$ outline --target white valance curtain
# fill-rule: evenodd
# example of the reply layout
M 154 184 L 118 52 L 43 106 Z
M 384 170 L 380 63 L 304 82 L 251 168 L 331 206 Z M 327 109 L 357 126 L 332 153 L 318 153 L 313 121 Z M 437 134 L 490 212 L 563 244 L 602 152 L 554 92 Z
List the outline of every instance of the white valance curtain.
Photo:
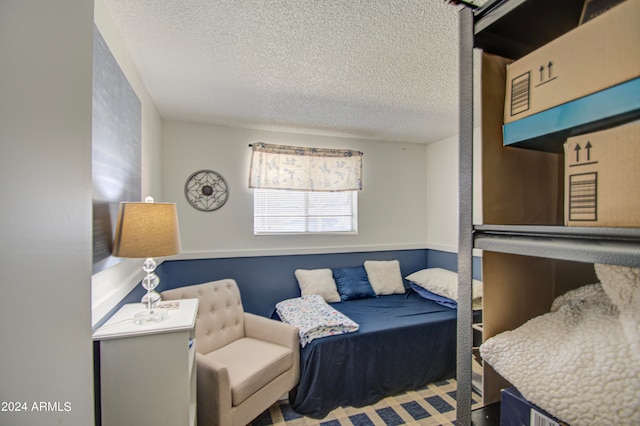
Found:
M 349 191 L 362 189 L 362 152 L 344 149 L 309 148 L 268 144 L 260 142 L 252 144 L 252 150 L 249 183 L 249 188 L 276 189 L 282 189 L 302 191 Z

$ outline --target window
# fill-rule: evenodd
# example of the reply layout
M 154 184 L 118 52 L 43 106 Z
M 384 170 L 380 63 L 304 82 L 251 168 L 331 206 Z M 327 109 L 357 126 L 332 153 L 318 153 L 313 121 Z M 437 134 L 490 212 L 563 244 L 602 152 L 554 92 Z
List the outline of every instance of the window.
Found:
M 264 189 L 254 189 L 254 235 L 301 233 L 357 233 L 357 191 L 325 192 L 297 191 Z

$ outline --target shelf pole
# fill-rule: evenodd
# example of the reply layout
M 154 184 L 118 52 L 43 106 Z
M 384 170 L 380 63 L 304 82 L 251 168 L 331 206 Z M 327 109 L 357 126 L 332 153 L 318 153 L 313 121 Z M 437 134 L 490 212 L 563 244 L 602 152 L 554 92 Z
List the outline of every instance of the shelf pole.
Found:
M 459 13 L 459 216 L 458 271 L 457 338 L 457 426 L 471 426 L 472 358 L 472 292 L 473 204 L 473 103 L 473 14 L 471 9 L 463 8 Z

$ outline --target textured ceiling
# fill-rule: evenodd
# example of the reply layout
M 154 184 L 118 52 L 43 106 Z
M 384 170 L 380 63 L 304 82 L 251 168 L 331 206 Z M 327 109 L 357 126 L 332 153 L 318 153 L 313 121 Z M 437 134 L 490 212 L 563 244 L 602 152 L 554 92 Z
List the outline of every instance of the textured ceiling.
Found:
M 145 85 L 164 118 L 222 125 L 420 143 L 432 142 L 456 133 L 458 124 L 458 8 L 440 0 L 105 0 Z

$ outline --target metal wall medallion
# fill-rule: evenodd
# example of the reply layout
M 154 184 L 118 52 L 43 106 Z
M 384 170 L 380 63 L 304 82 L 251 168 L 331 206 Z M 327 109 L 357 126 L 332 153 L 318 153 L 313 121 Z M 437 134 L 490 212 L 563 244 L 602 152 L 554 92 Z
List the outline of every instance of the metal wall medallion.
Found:
M 190 175 L 185 184 L 184 190 L 186 199 L 193 208 L 202 211 L 213 211 L 222 207 L 226 202 L 228 198 L 228 187 L 226 182 L 222 176 L 216 172 L 211 170 L 199 170 Z

